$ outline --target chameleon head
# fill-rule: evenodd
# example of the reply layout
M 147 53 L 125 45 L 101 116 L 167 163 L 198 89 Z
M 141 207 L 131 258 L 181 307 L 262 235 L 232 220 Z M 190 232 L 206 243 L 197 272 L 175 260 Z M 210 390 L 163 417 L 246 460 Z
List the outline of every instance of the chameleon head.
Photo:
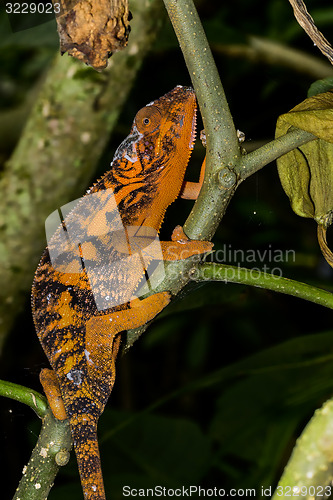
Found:
M 159 163 L 161 168 L 167 169 L 168 165 L 165 160 L 173 157 L 177 157 L 180 164 L 185 164 L 185 169 L 194 145 L 196 126 L 196 101 L 195 94 L 192 88 L 179 85 L 169 92 L 160 98 L 150 103 L 139 111 L 136 116 L 133 125 L 132 132 L 136 130 L 141 135 L 144 141 L 138 141 L 139 153 L 144 153 L 149 155 L 151 160 L 155 160 Z
M 177 157 L 182 164 L 186 161 L 185 168 L 190 155 L 189 151 L 193 149 L 195 139 L 196 123 L 196 101 L 195 94 L 192 88 L 179 85 L 169 92 L 160 98 L 150 103 L 139 111 L 136 116 L 133 125 L 132 132 L 137 131 L 146 140 L 140 143 L 139 151 L 146 153 L 153 152 L 153 159 L 160 160 L 167 157 Z
M 113 176 L 122 187 L 126 187 L 126 210 L 135 209 L 138 217 L 144 213 L 149 220 L 145 222 L 137 219 L 137 224 L 151 225 L 156 228 L 162 221 L 165 210 L 177 197 L 180 191 L 188 162 L 194 145 L 196 125 L 196 100 L 194 90 L 189 87 L 177 86 L 168 93 L 139 110 L 134 120 L 130 135 L 125 140 L 116 152 L 112 166 Z M 127 194 L 132 191 L 131 199 Z M 121 193 L 125 193 L 123 188 Z

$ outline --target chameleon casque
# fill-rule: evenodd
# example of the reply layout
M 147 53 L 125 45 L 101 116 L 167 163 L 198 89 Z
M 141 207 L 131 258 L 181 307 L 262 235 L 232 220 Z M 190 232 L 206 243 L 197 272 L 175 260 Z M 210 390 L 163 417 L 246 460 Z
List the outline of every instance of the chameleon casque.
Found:
M 195 199 L 202 183 L 202 173 L 199 183 L 184 183 L 185 170 L 194 145 L 196 122 L 196 101 L 194 91 L 188 87 L 177 87 L 137 112 L 130 134 L 117 149 L 109 171 L 91 187 L 62 221 L 50 239 L 37 268 L 32 290 L 32 306 L 34 321 L 39 339 L 53 370 L 43 369 L 40 378 L 54 415 L 60 419 L 69 419 L 85 500 L 105 500 L 105 496 L 97 438 L 97 423 L 111 392 L 115 379 L 115 361 L 123 332 L 143 325 L 154 318 L 170 301 L 170 293 L 165 291 L 140 299 L 134 295 L 147 269 L 147 258 L 143 263 L 139 253 L 133 252 L 133 237 L 141 250 L 145 245 L 144 241 L 152 242 L 160 228 L 167 207 L 180 193 L 183 197 Z M 160 260 L 175 260 L 210 251 L 212 243 L 188 240 L 179 226 L 174 231 L 171 241 L 160 242 Z M 148 261 L 158 258 L 152 249 Z

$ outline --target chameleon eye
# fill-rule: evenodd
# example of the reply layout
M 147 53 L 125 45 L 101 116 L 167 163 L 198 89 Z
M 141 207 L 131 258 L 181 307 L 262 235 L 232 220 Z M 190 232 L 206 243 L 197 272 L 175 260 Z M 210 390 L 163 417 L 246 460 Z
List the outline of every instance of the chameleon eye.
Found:
M 161 114 L 157 107 L 150 105 L 152 106 L 147 106 L 139 110 L 135 118 L 135 124 L 137 128 L 140 133 L 153 132 L 160 124 L 161 118 Z

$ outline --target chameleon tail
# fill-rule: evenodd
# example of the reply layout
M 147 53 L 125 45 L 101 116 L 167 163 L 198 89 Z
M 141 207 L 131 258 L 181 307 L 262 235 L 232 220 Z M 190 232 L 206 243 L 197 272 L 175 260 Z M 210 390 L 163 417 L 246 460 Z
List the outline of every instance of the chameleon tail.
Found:
M 97 438 L 97 420 L 93 415 L 85 414 L 80 414 L 70 419 L 72 437 L 74 443 L 74 447 L 77 459 L 81 482 L 85 500 L 106 500 L 101 467 L 99 450 Z

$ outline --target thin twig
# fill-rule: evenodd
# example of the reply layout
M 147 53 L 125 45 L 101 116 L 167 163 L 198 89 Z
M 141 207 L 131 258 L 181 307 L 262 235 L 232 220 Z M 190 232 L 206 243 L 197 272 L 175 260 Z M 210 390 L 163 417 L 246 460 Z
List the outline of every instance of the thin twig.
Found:
M 321 52 L 327 57 L 333 65 L 333 48 L 324 36 L 318 29 L 315 24 L 313 19 L 307 10 L 306 6 L 302 0 L 289 0 L 289 1 L 293 8 L 295 17 L 300 26 L 301 26 Z
M 312 55 L 308 53 L 284 44 L 275 40 L 271 40 L 267 38 L 250 35 L 248 37 L 247 44 L 229 44 L 215 43 L 211 44 L 212 49 L 215 54 L 219 54 L 226 55 L 230 58 L 239 58 L 247 60 L 255 64 L 263 63 L 274 66 L 278 65 L 289 69 L 293 72 L 297 72 L 309 76 L 313 79 L 321 79 L 333 76 L 333 67 L 329 62 L 316 55 Z
M 242 156 L 236 169 L 243 180 L 256 172 L 266 165 L 294 149 L 312 140 L 317 138 L 309 132 L 293 127 L 292 126 L 290 132 L 271 141 L 257 149 L 247 154 Z

